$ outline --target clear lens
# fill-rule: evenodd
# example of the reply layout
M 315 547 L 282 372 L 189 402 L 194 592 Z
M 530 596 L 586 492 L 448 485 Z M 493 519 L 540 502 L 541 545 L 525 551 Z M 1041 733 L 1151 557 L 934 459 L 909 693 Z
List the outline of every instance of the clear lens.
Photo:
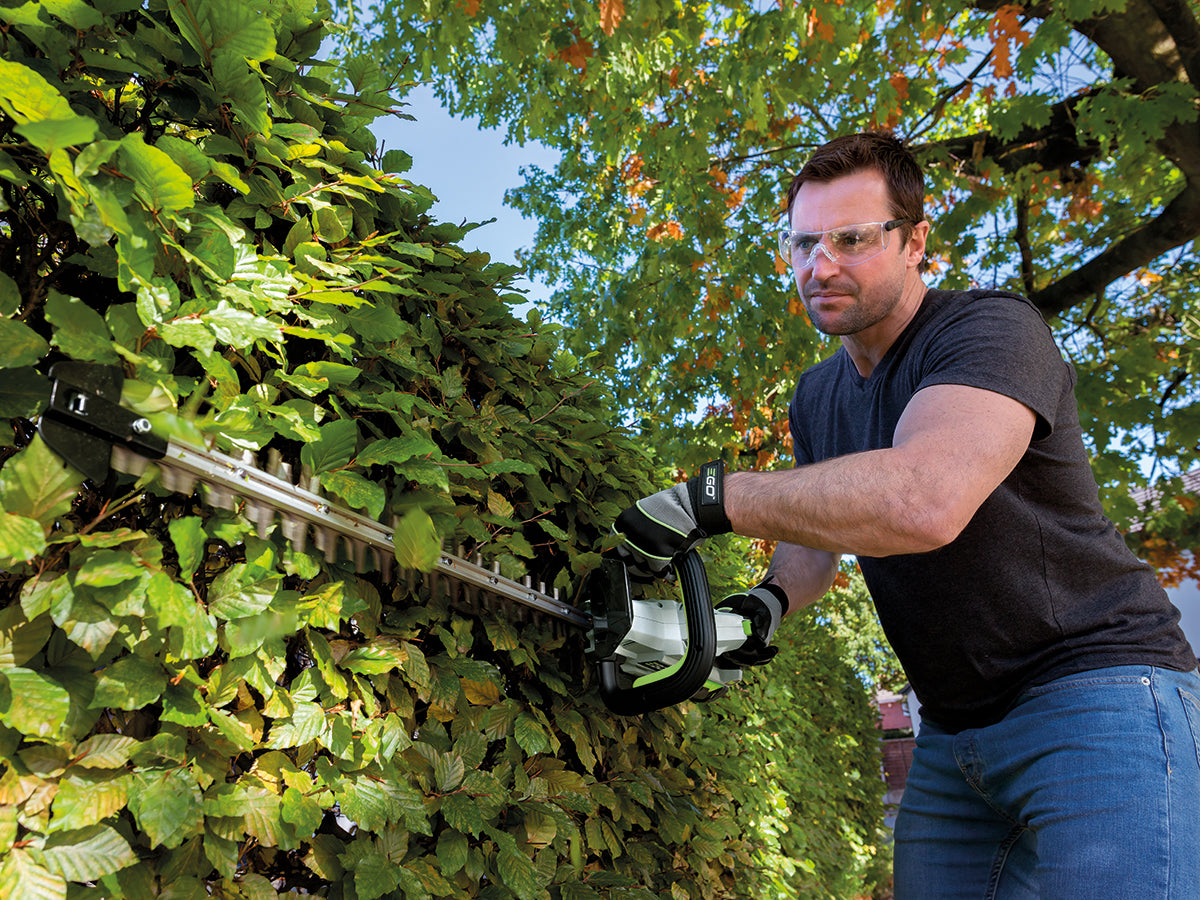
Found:
M 807 268 L 814 264 L 817 252 L 823 252 L 832 261 L 843 266 L 853 266 L 873 258 L 883 252 L 889 244 L 890 232 L 908 220 L 894 220 L 887 222 L 874 222 L 849 225 L 818 232 L 797 231 L 785 226 L 779 233 L 779 253 L 784 260 L 797 268 Z

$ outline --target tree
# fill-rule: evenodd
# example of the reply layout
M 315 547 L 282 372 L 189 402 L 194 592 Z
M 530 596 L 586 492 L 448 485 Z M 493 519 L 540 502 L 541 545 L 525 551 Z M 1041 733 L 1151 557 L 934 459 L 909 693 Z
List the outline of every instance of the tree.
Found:
M 624 722 L 605 710 L 583 665 L 583 639 L 421 577 L 443 540 L 568 590 L 614 540 L 608 528 L 620 507 L 650 489 L 653 464 L 611 420 L 612 398 L 563 345 L 558 327 L 511 315 L 507 267 L 457 247 L 464 230 L 429 218 L 430 191 L 403 178 L 404 153 L 380 156 L 368 124 L 394 109 L 375 65 L 322 62 L 327 12 L 287 0 L 257 6 L 238 0 L 63 0 L 0 8 L 0 411 L 10 427 L 0 448 L 0 895 L 16 900 L 76 897 L 262 898 L 296 893 L 352 900 L 387 898 L 797 897 L 791 886 L 770 887 L 783 866 L 803 866 L 813 896 L 861 888 L 876 852 L 878 760 L 853 658 L 817 641 L 804 679 L 778 679 L 796 707 L 787 727 L 741 748 L 761 683 L 704 710 L 691 703 Z M 338 501 L 399 523 L 398 571 L 390 577 L 342 557 L 325 558 L 234 504 L 166 486 L 155 470 L 88 481 L 54 454 L 33 427 L 46 406 L 51 366 L 64 361 L 110 366 L 124 377 L 123 401 L 167 433 L 228 452 L 262 450 L 312 470 Z M 800 781 L 788 794 L 799 820 L 786 836 L 779 827 L 781 782 Z M 822 841 L 822 815 L 853 839 L 847 848 Z M 749 765 L 767 790 L 749 791 L 734 777 Z M 826 732 L 838 738 L 829 754 L 815 749 Z
M 550 313 L 574 328 L 573 339 L 619 369 L 618 397 L 685 469 L 717 450 L 745 465 L 768 465 L 785 446 L 784 410 L 797 373 L 832 347 L 812 331 L 772 242 L 787 185 L 810 148 L 841 132 L 887 127 L 909 140 L 929 173 L 928 208 L 935 222 L 930 277 L 943 285 L 994 284 L 1027 292 L 1051 322 L 1080 375 L 1080 398 L 1106 502 L 1119 522 L 1143 521 L 1142 537 L 1167 541 L 1158 562 L 1176 566 L 1200 530 L 1192 507 L 1184 541 L 1167 540 L 1155 512 L 1133 507 L 1130 489 L 1160 477 L 1167 496 L 1181 493 L 1176 477 L 1195 464 L 1200 443 L 1197 397 L 1197 242 L 1200 237 L 1200 27 L 1195 4 L 1150 0 L 1018 3 L 978 0 L 733 3 L 517 3 L 506 0 L 414 0 L 399 4 L 345 4 L 359 45 L 392 62 L 401 77 L 431 79 L 451 108 L 506 127 L 511 140 L 539 139 L 564 151 L 555 171 L 530 170 L 509 201 L 541 223 L 526 262 L 557 285 Z

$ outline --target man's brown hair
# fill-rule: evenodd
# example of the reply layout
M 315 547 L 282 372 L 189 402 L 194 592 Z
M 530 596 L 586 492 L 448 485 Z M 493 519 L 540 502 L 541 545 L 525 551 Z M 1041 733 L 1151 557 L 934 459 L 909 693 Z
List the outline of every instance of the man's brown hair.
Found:
M 911 235 L 913 225 L 923 220 L 924 178 L 922 170 L 904 143 L 889 132 L 864 132 L 834 138 L 818 148 L 793 179 L 787 195 L 787 211 L 789 218 L 794 199 L 802 185 L 809 181 L 823 183 L 864 170 L 876 170 L 883 176 L 887 185 L 892 218 L 907 220 L 901 232 L 906 242 Z

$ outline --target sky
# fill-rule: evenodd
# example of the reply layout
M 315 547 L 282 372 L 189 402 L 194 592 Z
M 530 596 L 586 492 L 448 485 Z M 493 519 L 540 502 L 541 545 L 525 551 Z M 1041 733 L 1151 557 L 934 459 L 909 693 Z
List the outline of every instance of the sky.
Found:
M 497 218 L 495 222 L 470 232 L 462 243 L 466 250 L 482 250 L 490 253 L 494 261 L 516 265 L 518 248 L 532 246 L 537 225 L 503 204 L 504 191 L 524 183 L 518 169 L 525 165 L 553 166 L 559 157 L 558 152 L 538 143 L 523 146 L 505 145 L 502 130 L 480 128 L 477 119 L 458 119 L 447 113 L 429 87 L 419 86 L 407 98 L 405 112 L 416 117 L 416 121 L 390 117 L 377 119 L 372 129 L 385 148 L 403 150 L 413 157 L 413 166 L 403 176 L 430 189 L 439 199 L 431 211 L 436 219 L 457 224 Z M 516 284 L 533 300 L 546 299 L 549 290 L 544 283 L 521 279 Z
M 393 117 L 377 120 L 373 131 L 388 149 L 402 149 L 413 157 L 413 166 L 405 177 L 428 188 L 439 198 L 432 211 L 436 219 L 457 223 L 494 218 L 498 220 L 469 233 L 463 244 L 465 249 L 487 251 L 495 261 L 515 264 L 518 248 L 532 246 L 536 225 L 503 204 L 504 191 L 522 184 L 520 166 L 534 164 L 550 168 L 558 158 L 557 152 L 543 145 L 505 146 L 501 130 L 480 128 L 477 119 L 457 119 L 447 113 L 429 88 L 419 86 L 408 96 L 406 112 L 416 117 L 416 122 Z M 1172 600 L 1182 613 L 1181 625 L 1195 651 L 1200 653 L 1200 586 L 1192 582 L 1169 592 Z M 516 285 L 528 291 L 529 300 L 545 299 L 550 291 L 543 283 L 522 279 Z

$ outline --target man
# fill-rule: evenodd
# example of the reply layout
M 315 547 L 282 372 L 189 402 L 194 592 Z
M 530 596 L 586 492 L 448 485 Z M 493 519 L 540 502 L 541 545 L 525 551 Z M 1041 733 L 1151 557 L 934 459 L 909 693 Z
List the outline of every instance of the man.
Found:
M 708 464 L 697 479 L 639 501 L 617 519 L 633 567 L 660 574 L 675 555 L 726 530 L 780 542 L 764 583 L 722 602 L 750 616 L 755 632 L 733 661 L 744 666 L 769 660 L 771 636 L 783 615 L 817 600 L 828 590 L 843 553 L 856 555 L 884 627 L 922 703 L 922 727 L 896 828 L 895 889 L 900 900 L 939 898 L 1200 898 L 1200 676 L 1174 610 L 1149 568 L 1132 556 L 1100 507 L 1077 416 L 1073 376 L 1036 309 L 1026 299 L 996 291 L 952 292 L 927 288 L 921 275 L 929 224 L 923 216 L 923 175 L 909 152 L 890 134 L 859 134 L 836 139 L 818 149 L 794 180 L 788 195 L 789 224 L 780 241 L 814 326 L 842 338 L 839 352 L 802 375 L 789 410 L 797 467 L 785 472 L 723 474 L 721 464 Z

